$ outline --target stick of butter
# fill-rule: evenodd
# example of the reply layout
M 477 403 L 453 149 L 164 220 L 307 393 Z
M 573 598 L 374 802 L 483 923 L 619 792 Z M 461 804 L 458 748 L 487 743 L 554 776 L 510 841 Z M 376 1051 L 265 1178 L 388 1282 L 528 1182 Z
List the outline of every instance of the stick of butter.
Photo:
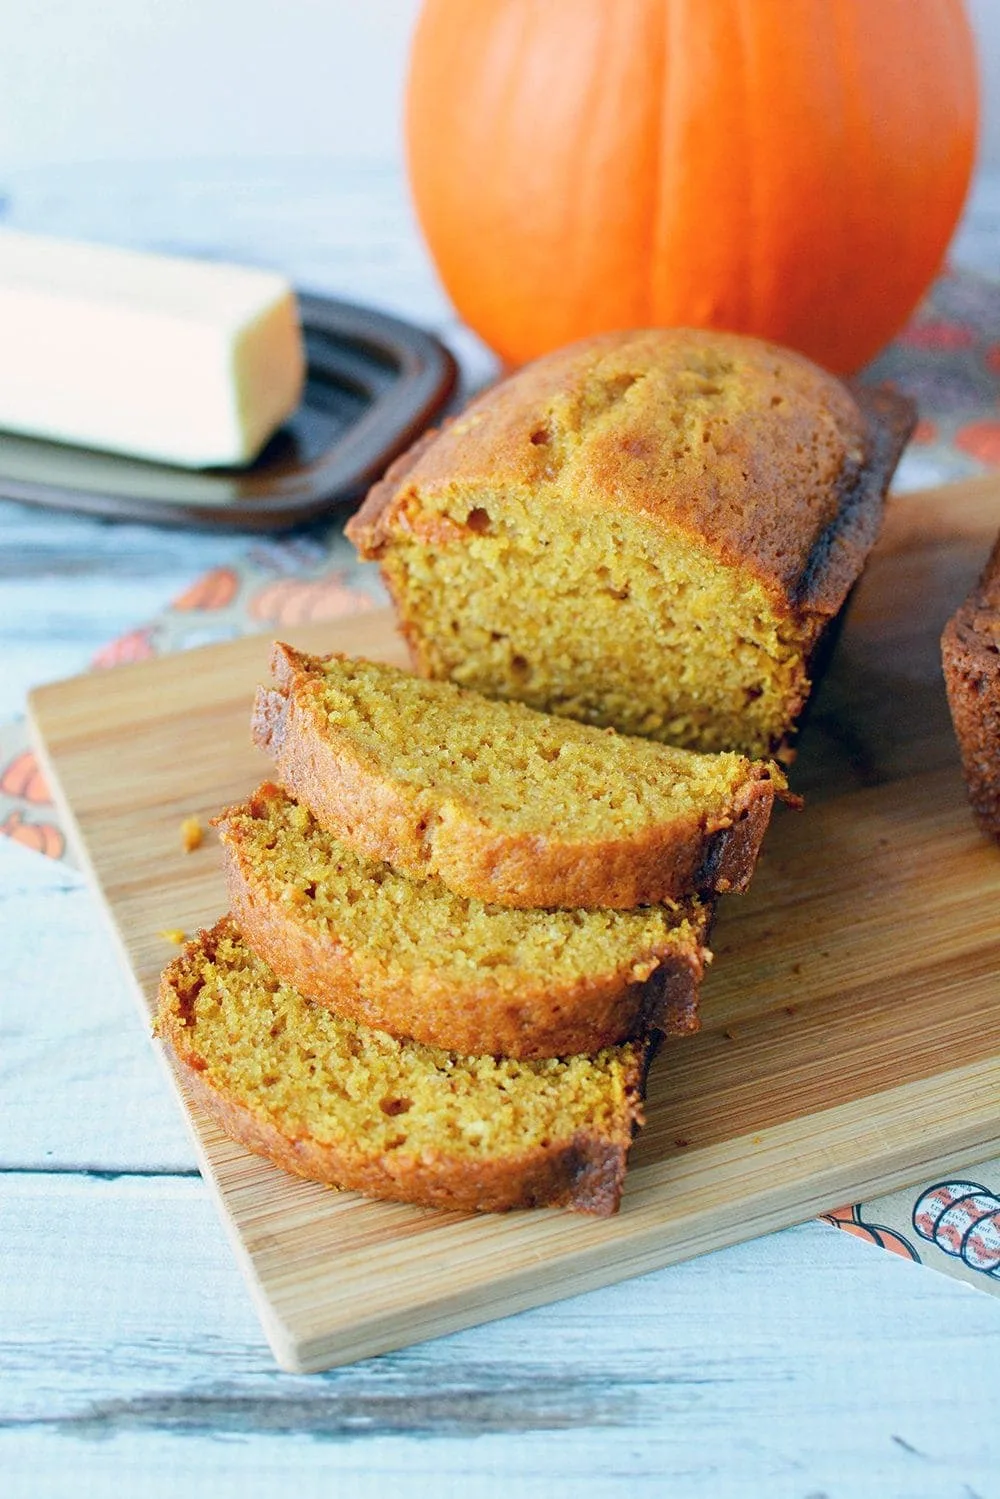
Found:
M 0 229 L 0 428 L 192 468 L 248 464 L 300 401 L 305 377 L 305 357 L 294 292 L 282 276 L 262 271 L 56 240 Z

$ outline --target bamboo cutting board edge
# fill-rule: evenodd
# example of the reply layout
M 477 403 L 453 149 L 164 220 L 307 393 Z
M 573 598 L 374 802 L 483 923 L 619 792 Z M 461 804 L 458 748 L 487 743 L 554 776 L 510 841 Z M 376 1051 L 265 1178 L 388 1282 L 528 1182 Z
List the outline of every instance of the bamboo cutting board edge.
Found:
M 841 1158 L 823 1172 L 803 1173 L 801 1190 L 796 1191 L 787 1169 L 780 1186 L 743 1196 L 738 1230 L 719 1217 L 716 1191 L 723 1174 L 718 1173 L 706 1202 L 666 1228 L 655 1212 L 643 1213 L 643 1187 L 634 1178 L 615 1224 L 622 1230 L 612 1255 L 603 1241 L 557 1258 L 545 1269 L 535 1263 L 495 1283 L 481 1282 L 481 1300 L 464 1288 L 420 1301 L 421 1321 L 408 1320 L 401 1334 L 401 1310 L 393 1304 L 364 1319 L 354 1310 L 343 1326 L 304 1340 L 266 1297 L 251 1260 L 245 1263 L 261 1318 L 278 1361 L 289 1372 L 312 1373 L 537 1306 L 567 1298 L 794 1225 L 851 1199 L 886 1193 L 937 1176 L 945 1177 L 1000 1154 L 1000 1126 L 994 1101 L 1000 1088 L 1000 1062 L 984 1063 L 937 1076 L 937 1098 L 947 1109 L 956 1091 L 977 1080 L 990 1099 L 949 1138 L 940 1137 L 932 1154 L 909 1142 L 870 1159 L 868 1176 L 860 1174 L 854 1143 L 844 1145 Z M 740 1148 L 758 1156 L 758 1171 L 773 1182 L 773 1172 L 804 1162 L 799 1141 L 767 1138 L 781 1133 L 780 1127 L 761 1136 L 758 1143 L 745 1136 L 691 1155 L 675 1185 L 683 1190 L 695 1171 L 710 1172 Z M 817 1129 L 827 1134 L 839 1123 L 845 1129 L 872 1104 L 868 1099 L 811 1117 Z M 911 1089 L 909 1085 L 884 1095 L 887 1108 Z M 639 1229 L 634 1219 L 640 1212 L 645 1220 Z
M 392 1271 L 375 1312 L 366 1307 L 357 1277 L 339 1296 L 320 1234 L 305 1272 L 287 1259 L 287 1245 L 272 1224 L 284 1216 L 302 1228 L 316 1205 L 335 1227 L 354 1223 L 353 1197 L 296 1181 L 232 1145 L 192 1108 L 163 1056 L 183 1102 L 196 1148 L 277 1359 L 291 1371 L 311 1372 L 585 1290 L 801 1220 L 852 1196 L 889 1190 L 987 1158 L 1000 1150 L 1000 1122 L 994 1099 L 1000 1094 L 1000 1059 L 992 1056 L 768 1127 L 632 1168 L 620 1217 L 603 1223 L 572 1218 L 571 1248 L 562 1247 L 568 1215 L 549 1211 L 490 1219 L 434 1214 L 434 1225 L 382 1252 Z M 60 763 L 77 751 L 92 723 L 101 677 L 87 677 L 38 689 L 29 707 L 39 752 L 85 868 L 99 894 L 148 1021 L 150 997 L 135 971 L 136 955 L 105 894 L 76 805 L 84 801 L 84 821 L 99 815 L 81 794 L 65 795 Z M 106 730 L 127 734 L 130 725 L 163 723 L 162 686 L 190 681 L 195 657 L 246 663 L 263 659 L 267 643 L 257 637 L 116 670 L 118 709 L 104 705 L 99 716 Z M 1000 515 L 997 486 L 991 481 L 908 498 L 894 509 L 912 508 L 903 525 L 917 549 L 961 533 L 976 542 L 987 535 L 990 506 Z M 385 617 L 373 615 L 289 633 L 306 648 L 342 648 L 402 660 L 402 643 L 387 637 Z M 483 1275 L 481 1265 L 524 1237 L 540 1242 L 538 1252 L 513 1253 L 506 1272 Z M 742 1182 L 739 1217 L 719 1213 L 718 1188 L 726 1179 Z M 459 1246 L 467 1256 L 444 1276 L 424 1273 L 427 1242 L 432 1261 Z M 59 752 L 49 754 L 53 715 L 64 716 Z M 343 1267 L 368 1267 L 370 1255 L 343 1256 Z M 263 1192 L 278 1204 L 259 1211 L 254 1195 Z M 680 1210 L 673 1190 L 664 1196 L 665 1181 L 682 1193 Z M 955 1117 L 953 1104 L 964 1093 L 962 1116 Z M 802 1123 L 814 1149 L 803 1148 Z M 970 1086 L 979 1101 L 969 1107 Z M 922 1122 L 914 1142 L 914 1117 Z

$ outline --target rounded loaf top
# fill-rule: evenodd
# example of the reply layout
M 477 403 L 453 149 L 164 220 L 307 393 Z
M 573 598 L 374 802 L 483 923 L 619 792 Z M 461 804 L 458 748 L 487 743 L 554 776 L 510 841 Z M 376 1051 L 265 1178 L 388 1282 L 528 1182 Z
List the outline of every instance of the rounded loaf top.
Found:
M 818 544 L 843 518 L 846 498 L 859 486 L 871 455 L 873 427 L 869 414 L 842 383 L 801 356 L 756 339 L 701 330 L 667 329 L 603 334 L 538 359 L 484 393 L 437 435 L 423 440 L 392 467 L 351 523 L 349 533 L 365 554 L 377 556 L 393 527 L 406 527 L 406 501 L 417 494 L 424 506 L 463 489 L 506 488 L 536 495 L 539 505 L 569 501 L 586 509 L 637 511 L 699 539 L 725 562 L 748 567 L 776 599 L 797 600 Z M 833 612 L 841 600 L 816 600 Z

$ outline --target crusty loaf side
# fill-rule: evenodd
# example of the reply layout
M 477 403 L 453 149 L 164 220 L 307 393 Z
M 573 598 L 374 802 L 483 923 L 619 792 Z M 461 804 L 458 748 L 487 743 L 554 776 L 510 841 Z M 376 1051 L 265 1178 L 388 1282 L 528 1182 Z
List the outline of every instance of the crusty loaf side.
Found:
M 842 607 L 880 530 L 885 490 L 913 422 L 913 405 L 890 391 L 853 391 L 799 356 L 752 339 L 690 330 L 649 330 L 598 337 L 541 359 L 490 390 L 418 450 L 396 462 L 347 527 L 362 556 L 379 561 L 417 671 L 581 720 L 696 749 L 737 749 L 756 757 L 784 749 L 811 690 L 810 668 L 827 627 Z
M 973 814 L 982 830 L 1000 841 L 1000 537 L 977 584 L 947 624 L 942 637 L 942 658 L 947 694 Z
M 500 908 L 451 894 L 436 880 L 413 881 L 340 845 L 276 787 L 265 784 L 245 804 L 227 809 L 218 820 L 231 911 L 248 945 L 287 983 L 319 1005 L 390 1034 L 461 1052 L 534 1059 L 593 1053 L 653 1028 L 675 1035 L 697 1029 L 698 993 L 708 955 L 706 944 L 712 906 L 692 900 L 674 910 L 659 906 L 638 911 L 528 911 Z
M 565 1063 L 494 1063 L 400 1043 L 315 1009 L 278 981 L 245 947 L 230 919 L 203 933 L 166 969 L 161 982 L 157 1029 L 194 1098 L 230 1137 L 294 1174 L 382 1198 L 464 1211 L 497 1211 L 542 1206 L 564 1206 L 599 1216 L 613 1214 L 619 1206 L 629 1144 L 642 1119 L 642 1096 L 653 1040 Z M 237 1015 L 247 1062 L 241 1073 L 232 1037 L 231 1008 Z M 492 1134 L 485 1145 L 477 1143 L 476 1126 L 481 1117 Z M 589 1124 L 583 1116 L 588 1109 L 598 1116 Z
M 847 464 L 838 485 L 836 516 L 816 538 L 794 593 L 795 606 L 800 613 L 819 615 L 825 624 L 840 613 L 881 531 L 885 501 L 890 482 L 915 425 L 916 411 L 912 401 L 889 388 L 852 385 L 849 390 L 865 422 L 865 458 L 858 468 Z
M 258 690 L 253 714 L 253 740 L 274 759 L 282 785 L 338 838 L 416 878 L 434 876 L 459 894 L 514 907 L 606 907 L 622 909 L 684 897 L 693 892 L 741 891 L 748 887 L 777 792 L 784 794 L 785 780 L 775 766 L 731 755 L 708 758 L 637 741 L 537 713 L 517 703 L 492 702 L 451 684 L 418 682 L 394 668 L 352 662 L 343 657 L 314 658 L 278 642 L 271 656 L 277 690 Z M 369 735 L 363 741 L 344 712 L 338 720 L 330 710 L 323 686 L 332 680 L 351 708 L 352 673 L 364 668 L 386 700 L 404 688 L 430 699 L 443 717 L 460 711 L 482 718 L 483 753 L 466 761 L 457 747 L 430 784 L 407 761 Z M 536 761 L 540 788 L 551 791 L 551 804 L 527 819 L 491 804 L 474 778 L 489 774 L 485 756 L 497 743 L 510 744 L 510 757 Z M 642 783 L 654 808 L 628 828 L 621 813 L 609 815 L 601 831 L 581 827 L 599 795 L 607 794 L 612 778 L 633 801 Z M 591 784 L 565 786 L 557 777 L 560 750 L 579 768 L 581 750 L 595 763 Z M 413 736 L 420 734 L 419 718 L 410 706 Z M 679 793 L 670 799 L 672 779 Z

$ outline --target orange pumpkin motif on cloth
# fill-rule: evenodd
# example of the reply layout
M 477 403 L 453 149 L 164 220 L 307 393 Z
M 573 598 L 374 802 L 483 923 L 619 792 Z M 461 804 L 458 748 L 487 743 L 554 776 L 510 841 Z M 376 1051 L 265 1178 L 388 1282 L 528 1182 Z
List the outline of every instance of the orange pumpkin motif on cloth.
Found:
M 870 1224 L 861 1219 L 859 1206 L 848 1205 L 820 1215 L 821 1220 L 901 1257 L 919 1261 L 919 1255 L 905 1237 L 884 1226 Z
M 149 627 L 131 631 L 108 644 L 95 654 L 91 664 L 95 669 L 107 669 L 120 665 L 129 664 L 149 659 L 155 656 L 156 652 L 152 641 Z
M 983 420 L 970 423 L 960 428 L 955 436 L 955 446 L 987 466 L 1000 466 L 1000 420 Z
M 287 626 L 312 622 L 321 622 L 370 610 L 374 607 L 368 595 L 347 585 L 344 572 L 339 571 L 311 580 L 285 578 L 266 585 L 251 599 L 248 612 L 252 618 Z
M 26 821 L 20 812 L 12 811 L 0 826 L 0 836 L 5 836 L 35 851 L 55 859 L 61 858 L 65 850 L 65 841 L 61 830 L 53 824 Z
M 938 269 L 969 185 L 977 125 L 977 84 L 973 41 L 961 0 L 633 0 L 626 5 L 594 0 L 425 0 L 412 48 L 406 116 L 409 170 L 418 215 L 442 279 L 460 314 L 503 358 L 516 364 L 599 330 L 656 325 L 697 325 L 755 334 L 798 349 L 839 374 L 857 370 L 901 327 Z
M 18 798 L 37 805 L 50 804 L 52 799 L 47 783 L 33 751 L 25 750 L 16 755 L 8 764 L 0 775 L 0 791 L 8 796 Z
M 235 570 L 229 567 L 217 567 L 200 578 L 189 588 L 173 601 L 172 608 L 178 611 L 210 611 L 225 608 L 235 598 L 239 585 L 239 577 Z

